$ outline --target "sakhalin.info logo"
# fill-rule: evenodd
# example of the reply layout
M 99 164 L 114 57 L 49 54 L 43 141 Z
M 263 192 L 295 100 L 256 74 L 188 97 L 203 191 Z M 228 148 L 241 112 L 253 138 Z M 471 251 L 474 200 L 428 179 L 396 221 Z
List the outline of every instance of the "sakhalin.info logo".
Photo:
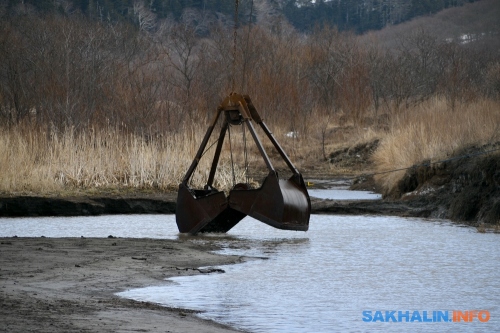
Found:
M 488 322 L 490 319 L 490 312 L 487 310 L 443 310 L 421 311 L 417 310 L 411 311 L 407 310 L 381 311 L 366 310 L 362 312 L 362 320 L 366 322 L 435 322 L 450 323 L 457 322 Z

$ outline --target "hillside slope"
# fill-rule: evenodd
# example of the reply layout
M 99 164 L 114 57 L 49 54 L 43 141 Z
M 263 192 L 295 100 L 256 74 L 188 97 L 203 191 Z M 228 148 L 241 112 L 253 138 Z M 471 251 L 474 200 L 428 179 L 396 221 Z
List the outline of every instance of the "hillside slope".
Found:
M 500 47 L 500 1 L 494 0 L 482 0 L 472 3 L 468 3 L 461 7 L 451 8 L 443 10 L 436 14 L 417 18 L 397 25 L 389 25 L 378 31 L 372 31 L 367 33 L 360 37 L 361 41 L 367 42 L 371 40 L 376 40 L 383 46 L 391 48 L 403 38 L 403 36 L 407 36 L 419 29 L 423 29 L 433 34 L 438 40 L 447 41 L 455 41 L 464 44 L 470 43 L 472 41 L 486 43 L 491 46 L 495 45 Z

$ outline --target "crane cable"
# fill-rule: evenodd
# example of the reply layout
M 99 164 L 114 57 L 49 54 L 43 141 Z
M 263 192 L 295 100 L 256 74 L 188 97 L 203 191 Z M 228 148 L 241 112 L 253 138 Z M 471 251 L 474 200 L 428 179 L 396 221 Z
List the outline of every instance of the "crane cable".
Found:
M 252 0 L 250 2 L 250 12 L 248 22 L 248 26 L 246 39 L 246 43 L 244 51 L 243 50 L 244 54 L 248 53 L 250 37 L 250 35 L 252 27 L 253 5 L 254 1 Z M 244 57 L 243 62 L 241 86 L 242 89 L 245 90 L 246 84 L 247 61 L 247 57 Z
M 247 145 L 246 134 L 245 125 L 247 124 L 242 124 L 243 137 L 244 153 L 244 171 L 246 184 L 249 184 L 248 166 L 248 158 Z M 248 121 L 250 120 L 245 120 Z
M 233 39 L 233 54 L 232 65 L 231 88 L 232 92 L 236 91 L 235 90 L 236 64 L 237 46 L 237 40 L 238 36 L 237 31 L 238 27 L 239 5 L 239 0 L 235 0 L 234 22 Z M 245 179 L 247 184 L 249 183 L 248 168 L 248 161 L 247 142 L 246 137 L 245 124 L 242 124 L 244 152 L 244 169 Z M 236 179 L 234 167 L 233 155 L 232 150 L 230 125 L 228 128 L 229 140 L 230 146 L 231 166 L 233 182 L 233 186 L 235 185 Z M 250 16 L 250 22 L 251 24 L 251 19 L 253 7 L 253 0 L 252 1 Z M 249 36 L 247 36 L 247 48 L 248 46 L 248 40 Z M 248 121 L 247 119 L 243 121 Z
M 235 80 L 236 64 L 237 42 L 238 15 L 239 0 L 235 0 L 234 22 L 233 39 L 233 57 L 232 61 L 231 84 L 231 91 L 234 92 L 235 90 Z M 234 166 L 232 147 L 231 140 L 231 123 L 228 127 L 229 143 L 230 157 L 233 186 L 234 187 L 236 180 Z
M 235 90 L 236 63 L 237 45 L 237 36 L 238 22 L 238 18 L 239 0 L 235 0 L 234 22 L 233 39 L 233 52 L 232 67 L 231 88 L 232 92 L 236 91 Z

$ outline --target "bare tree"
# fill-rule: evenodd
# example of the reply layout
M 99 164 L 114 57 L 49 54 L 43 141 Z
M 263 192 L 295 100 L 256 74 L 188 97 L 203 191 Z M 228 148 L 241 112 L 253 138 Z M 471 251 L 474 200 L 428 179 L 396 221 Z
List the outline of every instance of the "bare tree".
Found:
M 451 108 L 455 109 L 457 102 L 470 101 L 476 97 L 476 90 L 480 84 L 473 84 L 481 74 L 481 70 L 477 66 L 476 60 L 478 56 L 474 56 L 466 49 L 455 43 L 450 43 L 441 45 L 439 62 L 440 68 L 440 83 L 439 81 L 440 90 L 446 98 Z
M 33 92 L 32 90 L 34 69 L 33 63 L 29 57 L 26 57 L 27 53 L 28 44 L 24 34 L 30 31 L 31 23 L 22 19 L 15 24 L 11 24 L 7 22 L 2 23 L 0 30 L 0 56 L 2 60 L 0 64 L 0 117 L 4 119 L 4 123 L 8 126 L 18 123 L 24 119 L 29 115 L 29 111 L 33 106 L 31 101 Z
M 180 22 L 173 22 L 164 28 L 168 32 L 166 54 L 170 62 L 170 66 L 174 69 L 174 73 L 170 79 L 170 83 L 177 87 L 183 95 L 182 105 L 186 105 L 189 116 L 192 116 L 193 110 L 191 106 L 193 101 L 192 96 L 195 78 L 198 74 L 198 70 L 200 66 L 200 56 L 205 50 L 206 44 L 200 42 L 198 35 L 199 27 L 192 19 L 192 12 L 186 12 Z
M 151 31 L 155 29 L 157 20 L 155 15 L 145 4 L 145 0 L 135 0 L 133 6 L 133 11 L 138 23 L 139 29 L 146 32 Z

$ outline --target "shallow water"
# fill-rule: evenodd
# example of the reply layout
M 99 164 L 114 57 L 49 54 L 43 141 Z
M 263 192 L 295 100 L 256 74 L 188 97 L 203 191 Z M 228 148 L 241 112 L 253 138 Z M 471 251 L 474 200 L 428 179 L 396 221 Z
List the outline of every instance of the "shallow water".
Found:
M 11 218 L 0 218 L 0 237 L 10 237 L 14 236 L 23 237 L 39 237 L 43 236 L 48 237 L 107 237 L 110 235 L 118 237 L 177 239 L 178 233 L 175 221 L 175 216 L 171 215 L 104 215 L 102 216 L 62 217 Z
M 322 199 L 348 200 L 377 200 L 382 199 L 382 195 L 376 193 L 365 191 L 350 191 L 343 189 L 330 189 L 326 190 L 314 189 L 309 189 L 308 192 L 310 196 Z
M 312 215 L 308 233 L 278 230 L 249 218 L 243 220 L 227 234 L 194 236 L 178 235 L 174 215 L 126 215 L 117 216 L 42 218 L 18 218 L 0 219 L 0 236 L 95 237 L 140 237 L 176 239 L 194 243 L 214 243 L 221 247 L 221 253 L 268 258 L 222 267 L 226 273 L 171 278 L 166 285 L 135 289 L 118 293 L 124 297 L 202 311 L 200 316 L 252 332 L 402 332 L 494 332 L 500 329 L 500 235 L 478 233 L 474 228 L 462 227 L 447 222 L 411 218 L 362 216 Z M 488 310 L 491 316 L 488 322 L 483 323 L 475 319 L 472 323 L 376 322 L 363 322 L 363 311 L 407 311 L 420 313 L 453 310 Z
M 125 291 L 119 296 L 171 306 L 203 311 L 200 316 L 252 332 L 360 332 L 364 331 L 491 332 L 499 329 L 500 297 L 500 267 L 499 236 L 494 234 L 479 234 L 473 228 L 459 227 L 447 223 L 392 217 L 343 216 L 316 216 L 312 217 L 310 232 L 305 233 L 276 230 L 254 220 L 243 221 L 226 235 L 186 237 L 188 241 L 216 243 L 223 247 L 222 253 L 267 257 L 269 259 L 222 267 L 227 273 L 196 276 L 171 278 L 166 286 L 155 286 Z M 421 315 L 426 311 L 477 310 L 489 310 L 491 317 L 488 322 L 446 323 L 403 322 L 399 323 L 363 322 L 363 311 L 418 311 Z

